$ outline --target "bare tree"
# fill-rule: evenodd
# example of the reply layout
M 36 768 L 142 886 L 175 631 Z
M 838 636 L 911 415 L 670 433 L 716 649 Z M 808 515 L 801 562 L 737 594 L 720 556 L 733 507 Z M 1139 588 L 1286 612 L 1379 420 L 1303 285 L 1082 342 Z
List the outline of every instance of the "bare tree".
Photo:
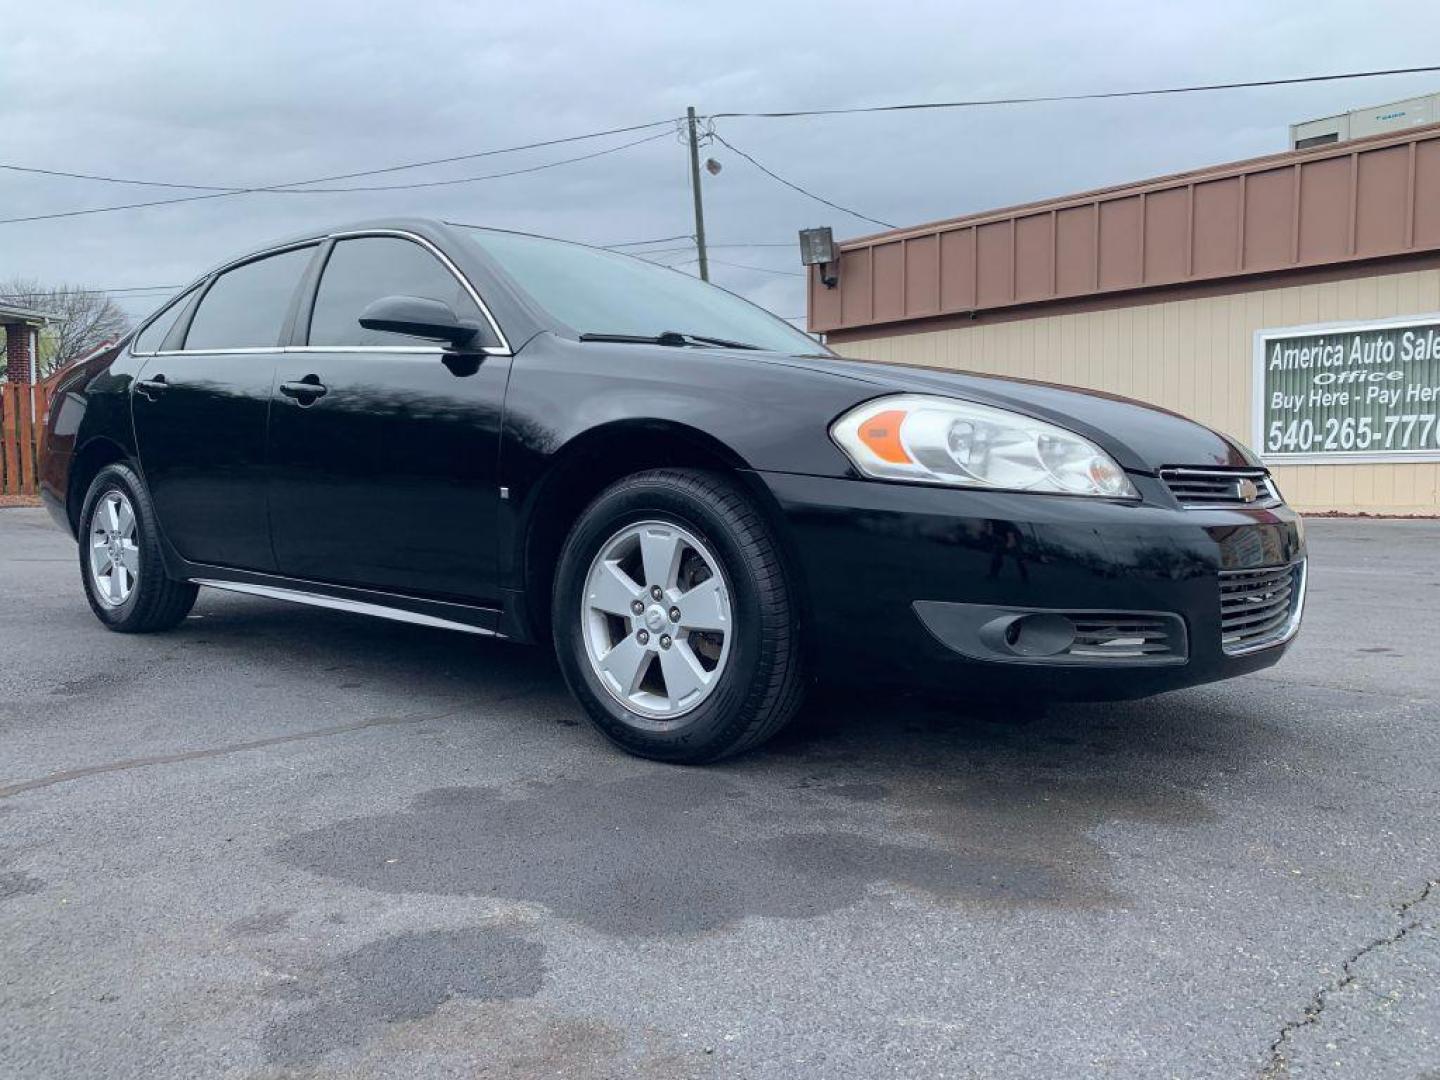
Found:
M 0 301 L 43 312 L 56 317 L 57 321 L 44 329 L 36 365 L 41 377 L 87 354 L 106 342 L 117 340 L 130 328 L 130 319 L 107 294 L 71 285 L 46 286 L 35 280 L 16 278 L 0 282 Z

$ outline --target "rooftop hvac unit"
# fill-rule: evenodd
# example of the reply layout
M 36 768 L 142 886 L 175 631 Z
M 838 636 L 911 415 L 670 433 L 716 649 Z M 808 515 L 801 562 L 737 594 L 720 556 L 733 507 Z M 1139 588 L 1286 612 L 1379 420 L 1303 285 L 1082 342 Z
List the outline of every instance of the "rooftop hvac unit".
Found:
M 1440 92 L 1298 123 L 1290 126 L 1290 140 L 1293 150 L 1404 130 L 1413 127 L 1440 122 Z

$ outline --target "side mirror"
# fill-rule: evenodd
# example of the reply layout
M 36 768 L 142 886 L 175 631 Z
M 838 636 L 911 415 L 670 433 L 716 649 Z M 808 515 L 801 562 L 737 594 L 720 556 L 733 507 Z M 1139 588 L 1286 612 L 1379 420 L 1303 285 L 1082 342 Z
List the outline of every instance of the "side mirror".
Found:
M 375 300 L 364 309 L 358 321 L 365 329 L 395 333 L 443 341 L 455 348 L 461 348 L 471 343 L 481 332 L 478 326 L 461 320 L 449 305 L 439 300 L 409 296 L 389 296 Z

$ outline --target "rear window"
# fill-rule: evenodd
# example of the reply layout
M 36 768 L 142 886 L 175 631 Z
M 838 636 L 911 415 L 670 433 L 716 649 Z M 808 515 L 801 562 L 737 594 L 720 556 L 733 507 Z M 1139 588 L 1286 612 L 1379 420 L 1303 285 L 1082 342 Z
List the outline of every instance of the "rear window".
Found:
M 315 249 L 311 246 L 287 251 L 246 263 L 220 275 L 202 299 L 187 333 L 184 347 L 188 351 L 274 347 L 279 345 L 281 332 L 296 289 Z

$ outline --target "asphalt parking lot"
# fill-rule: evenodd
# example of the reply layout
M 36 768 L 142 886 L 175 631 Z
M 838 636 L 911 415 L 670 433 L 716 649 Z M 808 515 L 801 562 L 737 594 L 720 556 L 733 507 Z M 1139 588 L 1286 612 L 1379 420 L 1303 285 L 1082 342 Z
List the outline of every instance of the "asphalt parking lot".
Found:
M 37 509 L 0 509 L 0 1077 L 394 1076 L 571 1077 L 1440 1077 L 1440 883 L 1440 694 L 1440 522 L 1313 521 L 1311 609 L 1299 644 L 1280 666 L 1247 679 L 1137 703 L 974 714 L 903 699 L 822 699 L 770 748 L 709 770 L 657 766 L 619 755 L 588 729 L 541 651 L 210 591 L 178 632 L 132 638 L 105 632 L 84 606 L 70 541 Z

